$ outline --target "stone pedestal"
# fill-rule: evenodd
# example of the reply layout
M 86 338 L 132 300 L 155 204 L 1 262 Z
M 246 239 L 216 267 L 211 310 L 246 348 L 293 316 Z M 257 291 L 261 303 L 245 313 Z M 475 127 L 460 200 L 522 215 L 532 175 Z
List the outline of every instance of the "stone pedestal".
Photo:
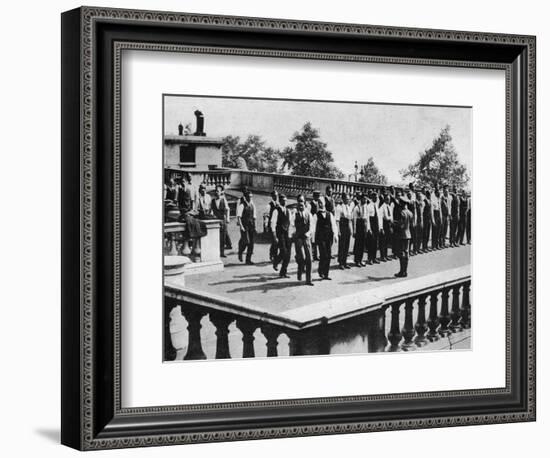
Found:
M 205 236 L 200 239 L 200 254 L 201 262 L 213 262 L 220 261 L 220 226 L 221 224 L 220 220 L 205 220 L 201 221 L 206 225 L 207 232 Z
M 199 246 L 197 258 L 197 261 L 185 265 L 183 273 L 187 275 L 193 274 L 214 272 L 223 270 L 224 266 L 220 258 L 220 220 L 201 220 L 206 226 L 206 235 L 198 240 L 197 243 Z

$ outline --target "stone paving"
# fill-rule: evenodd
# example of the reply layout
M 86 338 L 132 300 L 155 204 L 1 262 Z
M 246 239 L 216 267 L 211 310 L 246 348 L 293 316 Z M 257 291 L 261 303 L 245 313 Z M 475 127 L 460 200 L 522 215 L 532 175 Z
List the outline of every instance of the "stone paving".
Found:
M 302 282 L 298 282 L 296 277 L 297 267 L 292 255 L 288 273 L 291 278 L 281 279 L 268 260 L 269 243 L 266 242 L 256 244 L 253 260 L 256 264 L 251 266 L 239 262 L 235 250 L 230 251 L 224 261 L 225 266 L 224 271 L 197 275 L 186 276 L 186 288 L 199 291 L 206 291 L 215 295 L 237 300 L 242 303 L 255 304 L 273 313 L 281 312 L 335 297 L 351 294 L 404 280 L 393 276 L 399 269 L 398 259 L 377 264 L 343 270 L 338 269 L 336 259 L 332 259 L 330 275 L 332 281 L 320 280 L 317 275 L 317 262 L 313 263 L 313 287 L 307 286 Z M 470 261 L 470 245 L 454 248 L 448 248 L 411 257 L 409 264 L 409 279 L 468 265 Z M 233 237 L 234 245 L 238 244 L 237 239 Z

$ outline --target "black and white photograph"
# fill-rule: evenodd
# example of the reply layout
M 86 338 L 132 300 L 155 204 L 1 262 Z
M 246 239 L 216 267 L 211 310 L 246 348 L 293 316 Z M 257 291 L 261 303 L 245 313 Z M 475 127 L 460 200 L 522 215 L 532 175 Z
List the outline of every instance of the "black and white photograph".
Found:
M 174 94 L 163 94 L 163 99 L 162 172 L 163 219 L 162 223 L 164 362 L 240 358 L 286 357 L 422 351 L 471 351 L 475 323 L 471 323 L 471 259 L 472 241 L 471 226 L 473 143 L 471 106 L 418 105 L 351 101 L 275 99 Z

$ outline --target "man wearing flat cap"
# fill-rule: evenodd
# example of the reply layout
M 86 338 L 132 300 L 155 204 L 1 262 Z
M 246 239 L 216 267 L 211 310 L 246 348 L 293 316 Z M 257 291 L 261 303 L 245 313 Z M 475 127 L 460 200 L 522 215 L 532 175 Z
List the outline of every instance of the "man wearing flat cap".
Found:
M 289 233 L 291 216 L 289 210 L 286 205 L 287 201 L 286 195 L 280 193 L 279 198 L 279 205 L 274 209 L 271 221 L 271 231 L 274 236 L 274 242 L 277 244 L 278 250 L 272 262 L 274 270 L 278 270 L 278 265 L 281 264 L 281 268 L 279 276 L 282 278 L 290 278 L 287 273 L 287 270 L 291 254 L 291 242 Z
M 315 216 L 319 208 L 321 202 L 324 208 L 324 201 L 319 190 L 313 190 L 313 197 L 310 203 L 310 212 L 312 216 Z M 312 253 L 313 261 L 319 261 L 317 244 L 312 240 Z
M 268 215 L 267 223 L 267 227 L 270 232 L 271 240 L 270 248 L 269 253 L 270 261 L 274 262 L 273 261 L 277 255 L 278 251 L 278 246 L 275 240 L 277 235 L 271 230 L 271 221 L 275 210 L 279 205 L 279 200 L 278 193 L 275 189 L 271 193 L 271 201 L 268 203 L 266 211 Z
M 407 273 L 409 256 L 409 246 L 411 238 L 411 232 L 410 227 L 413 216 L 412 212 L 408 208 L 408 200 L 402 193 L 398 199 L 398 205 L 394 214 L 396 239 L 398 244 L 398 255 L 400 263 L 400 271 L 394 275 L 396 277 L 407 277 Z

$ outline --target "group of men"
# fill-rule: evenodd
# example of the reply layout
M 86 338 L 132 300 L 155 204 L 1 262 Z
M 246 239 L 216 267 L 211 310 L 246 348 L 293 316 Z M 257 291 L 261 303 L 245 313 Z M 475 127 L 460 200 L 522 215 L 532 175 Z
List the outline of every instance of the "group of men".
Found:
M 176 180 L 170 180 L 165 187 L 164 197 L 165 201 L 174 203 L 178 208 L 180 221 L 185 221 L 188 226 L 187 231 L 200 233 L 192 229 L 199 224 L 201 220 L 212 218 L 220 221 L 220 257 L 226 257 L 224 249 L 231 249 L 232 245 L 227 226 L 230 221 L 230 207 L 225 195 L 225 190 L 223 185 L 216 185 L 213 197 L 207 192 L 205 184 L 200 184 L 197 192 L 195 192 L 188 179 L 183 178 Z
M 409 256 L 434 250 L 439 250 L 447 246 L 447 235 L 449 239 L 449 246 L 456 246 L 471 242 L 471 210 L 470 199 L 465 192 L 443 186 L 442 192 L 437 188 L 432 191 L 428 188 L 416 191 L 411 184 L 406 190 L 400 190 L 390 187 L 382 191 L 359 192 L 352 196 L 342 192 L 339 201 L 335 199 L 332 187 L 327 185 L 324 196 L 318 191 L 313 191 L 313 197 L 308 203 L 303 195 L 298 196 L 296 208 L 291 210 L 287 204 L 287 196 L 273 191 L 267 209 L 267 229 L 272 236 L 269 256 L 275 270 L 279 270 L 280 277 L 287 278 L 292 245 L 294 244 L 296 261 L 298 265 L 298 280 L 302 280 L 304 272 L 306 284 L 311 285 L 311 263 L 318 260 L 318 273 L 321 280 L 331 280 L 329 275 L 332 247 L 336 244 L 339 269 L 350 269 L 348 262 L 350 248 L 353 255 L 353 266 L 360 267 L 380 263 L 396 257 L 400 259 L 400 270 L 394 275 L 406 278 Z M 246 248 L 246 263 L 252 264 L 256 218 L 256 210 L 249 190 L 245 190 L 237 211 L 237 223 L 242 231 L 239 247 L 240 261 Z
M 351 249 L 354 267 L 363 267 L 396 258 L 400 259 L 400 269 L 396 276 L 406 278 L 409 256 L 447 247 L 463 245 L 471 242 L 471 199 L 465 192 L 444 186 L 440 189 L 415 189 L 412 184 L 406 189 L 387 188 L 351 195 L 343 192 L 336 201 L 331 185 L 327 186 L 324 195 L 316 190 L 308 202 L 303 194 L 298 196 L 296 205 L 289 206 L 287 196 L 274 190 L 271 194 L 271 200 L 265 210 L 267 230 L 272 238 L 268 257 L 281 278 L 289 278 L 288 269 L 293 245 L 298 268 L 297 277 L 300 282 L 305 275 L 305 285 L 312 285 L 312 262 L 318 262 L 318 274 L 321 280 L 331 280 L 329 273 L 333 246 L 337 246 L 337 260 L 340 269 L 351 269 L 348 260 Z M 180 218 L 192 226 L 194 217 L 198 215 L 198 220 L 212 218 L 220 220 L 220 255 L 225 258 L 225 249 L 232 248 L 227 225 L 230 221 L 230 212 L 223 185 L 216 186 L 214 196 L 207 193 L 204 184 L 199 186 L 198 193 L 194 193 L 189 183 L 181 181 L 169 183 L 165 190 L 165 199 L 175 202 L 180 210 Z M 252 258 L 256 235 L 257 210 L 250 191 L 245 188 L 236 208 L 237 224 L 241 233 L 238 248 L 238 259 L 247 264 L 253 264 Z

